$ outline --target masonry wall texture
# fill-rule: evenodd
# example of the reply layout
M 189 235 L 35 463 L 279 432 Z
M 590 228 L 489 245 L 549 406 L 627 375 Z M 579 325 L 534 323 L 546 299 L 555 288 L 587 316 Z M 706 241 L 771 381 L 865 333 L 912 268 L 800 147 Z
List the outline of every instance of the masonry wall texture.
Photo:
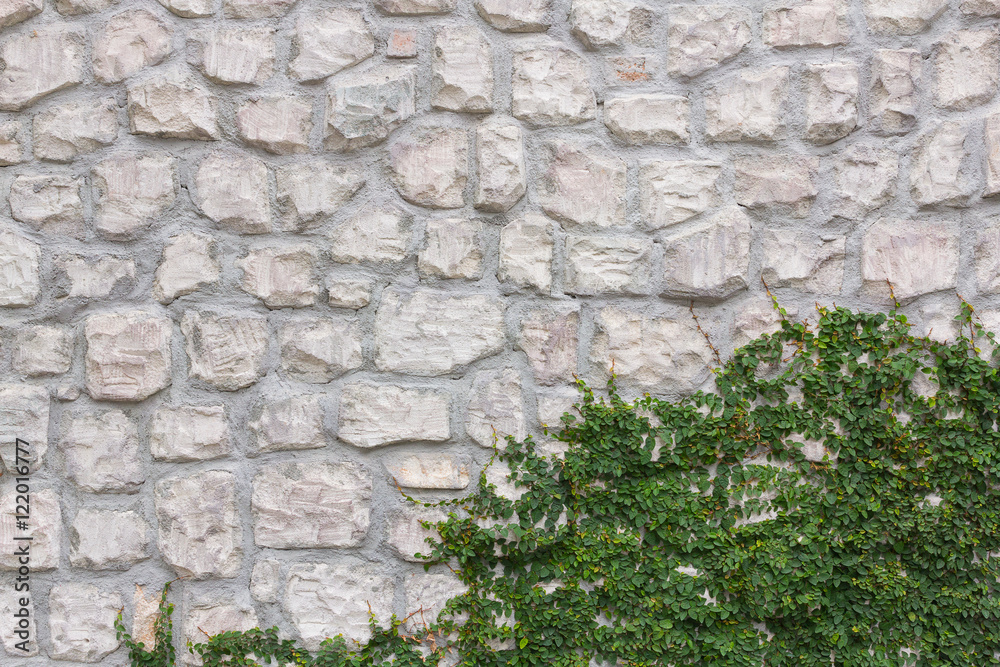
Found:
M 889 306 L 888 279 L 919 332 L 953 338 L 958 292 L 976 304 L 989 327 L 1000 327 L 1000 3 L 995 0 L 752 0 L 736 4 L 604 0 L 0 0 L 0 455 L 6 468 L 0 484 L 0 665 L 22 656 L 13 633 L 15 541 L 14 437 L 31 444 L 32 624 L 26 667 L 73 663 L 126 664 L 112 627 L 119 607 L 145 641 L 161 584 L 177 576 L 179 642 L 210 632 L 275 624 L 314 648 L 324 636 L 367 637 L 367 601 L 378 618 L 439 605 L 460 587 L 446 568 L 425 573 L 412 554 L 424 548 L 421 520 L 438 514 L 405 505 L 393 484 L 427 500 L 453 497 L 469 489 L 489 455 L 494 433 L 539 436 L 575 400 L 574 375 L 601 384 L 613 360 L 625 393 L 676 397 L 711 384 L 712 353 L 689 311 L 723 355 L 775 325 L 762 277 L 791 313 L 810 318 L 816 302 L 882 310 Z

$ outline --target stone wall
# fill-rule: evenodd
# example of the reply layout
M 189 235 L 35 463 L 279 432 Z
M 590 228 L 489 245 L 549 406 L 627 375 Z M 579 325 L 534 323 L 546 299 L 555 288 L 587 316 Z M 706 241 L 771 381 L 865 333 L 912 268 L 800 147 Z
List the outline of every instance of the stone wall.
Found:
M 761 277 L 793 314 L 812 317 L 815 303 L 886 309 L 889 279 L 918 331 L 953 337 L 958 291 L 995 327 L 1000 303 L 1000 150 L 998 0 L 755 0 L 731 5 L 593 0 L 0 0 L 0 366 L 0 571 L 0 639 L 8 656 L 24 656 L 14 635 L 18 537 L 31 536 L 28 666 L 78 662 L 125 665 L 111 624 L 120 606 L 143 638 L 160 585 L 176 576 L 177 634 L 198 641 L 208 632 L 275 624 L 314 647 L 327 634 L 366 637 L 366 600 L 380 619 L 439 604 L 457 588 L 448 570 L 425 573 L 411 555 L 422 548 L 421 514 L 403 502 L 392 481 L 426 500 L 456 496 L 474 484 L 496 432 L 522 437 L 557 419 L 574 398 L 573 375 L 603 383 L 612 360 L 625 391 L 675 397 L 710 384 L 713 354 L 688 310 L 723 354 L 774 325 Z M 31 507 L 26 531 L 16 525 L 15 436 L 29 441 Z

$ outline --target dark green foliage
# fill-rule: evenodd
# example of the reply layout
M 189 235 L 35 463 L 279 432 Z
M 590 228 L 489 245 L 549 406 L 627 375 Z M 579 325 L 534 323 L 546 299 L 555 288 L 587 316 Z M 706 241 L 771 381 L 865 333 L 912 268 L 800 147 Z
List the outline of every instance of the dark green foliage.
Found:
M 1000 452 L 997 429 L 1000 393 L 992 334 L 983 333 L 969 305 L 962 303 L 962 337 L 949 345 L 912 336 L 903 315 L 855 313 L 841 308 L 823 309 L 815 326 L 783 320 L 781 330 L 741 348 L 717 373 L 717 394 L 700 393 L 673 404 L 647 396 L 631 404 L 618 397 L 613 377 L 605 400 L 582 383 L 577 417 L 566 415 L 555 437 L 569 447 L 563 457 L 542 457 L 532 439 L 509 441 L 498 457 L 508 463 L 521 497 L 505 500 L 482 476 L 479 490 L 438 526 L 442 537 L 427 560 L 449 563 L 470 590 L 452 601 L 439 624 L 413 638 L 398 634 L 398 621 L 355 652 L 336 642 L 316 662 L 262 632 L 223 635 L 208 643 L 218 654 L 233 647 L 240 656 L 274 646 L 274 655 L 300 665 L 403 665 L 435 664 L 451 645 L 461 666 L 586 666 L 592 658 L 631 665 L 917 666 L 1000 664 L 1000 601 L 994 592 L 1000 577 Z

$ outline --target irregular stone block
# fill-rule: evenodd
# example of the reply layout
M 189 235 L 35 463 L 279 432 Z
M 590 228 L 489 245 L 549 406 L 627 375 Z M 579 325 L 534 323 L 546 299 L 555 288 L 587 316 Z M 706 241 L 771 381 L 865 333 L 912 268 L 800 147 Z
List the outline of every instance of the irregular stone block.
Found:
M 517 345 L 526 355 L 537 383 L 543 385 L 553 385 L 565 382 L 572 382 L 577 369 L 580 311 L 579 306 L 551 306 L 528 311 L 520 321 L 520 329 Z
M 357 310 L 366 306 L 371 302 L 372 293 L 375 287 L 375 279 L 367 278 L 342 278 L 332 275 L 327 278 L 327 288 L 330 306 L 349 308 Z
M 161 407 L 156 410 L 150 424 L 150 449 L 154 460 L 172 462 L 202 461 L 228 456 L 232 449 L 224 405 L 199 406 L 195 404 L 175 407 Z
M 632 56 L 609 56 L 604 59 L 604 77 L 606 85 L 612 87 L 620 87 L 624 86 L 633 87 L 646 83 L 658 75 L 660 68 L 659 59 L 651 55 L 636 55 Z
M 739 207 L 731 206 L 722 210 L 697 227 L 669 239 L 665 244 L 666 257 L 665 261 L 666 271 L 663 291 L 665 295 L 698 298 L 721 299 L 726 298 L 747 287 L 750 281 L 750 258 L 751 224 L 749 216 Z
M 148 67 L 156 65 L 163 61 L 172 51 L 172 31 L 161 23 L 152 13 L 144 9 L 133 9 L 124 11 L 110 18 L 94 39 L 92 59 L 95 79 L 103 83 L 117 83 Z
M 103 256 L 96 260 L 77 255 L 61 255 L 54 260 L 57 287 L 55 293 L 56 297 L 104 298 L 112 295 L 125 296 L 135 286 L 136 278 L 135 263 L 131 260 L 125 260 L 115 257 Z
M 274 559 L 258 559 L 254 565 L 251 576 L 250 591 L 253 598 L 259 602 L 270 603 L 277 602 L 279 595 L 281 562 Z
M 463 129 L 440 127 L 424 127 L 416 130 L 407 137 L 397 139 L 389 148 L 391 175 L 396 188 L 404 199 L 414 204 L 432 208 L 459 208 L 465 204 L 464 193 L 468 175 L 467 134 Z
M 526 171 L 523 147 L 523 135 L 519 125 L 505 121 L 486 121 L 478 126 L 476 133 L 476 159 L 478 167 L 478 177 L 474 200 L 475 208 L 489 212 L 498 213 L 507 211 L 523 197 L 526 191 Z
M 118 105 L 113 98 L 103 98 L 52 107 L 36 115 L 33 122 L 33 151 L 36 158 L 67 163 L 80 154 L 89 153 L 114 142 L 118 135 Z
M 128 87 L 128 107 L 130 130 L 133 134 L 148 135 L 153 137 L 204 140 L 219 140 L 221 135 L 217 120 L 217 103 L 215 98 L 203 85 L 179 69 L 173 69 L 142 82 Z
M 312 318 L 287 322 L 278 333 L 281 353 L 281 366 L 288 376 L 297 380 L 314 383 L 326 383 L 349 371 L 360 367 L 363 361 L 362 350 L 362 337 L 358 321 L 354 319 L 338 318 Z
M 596 118 L 596 102 L 594 92 L 591 86 L 589 69 L 584 59 L 573 51 L 559 46 L 546 46 L 539 48 L 530 48 L 515 52 L 513 56 L 512 100 L 512 115 L 533 126 L 563 126 L 576 124 Z
M 289 63 L 288 70 L 291 78 L 304 82 L 321 80 L 365 60 L 374 54 L 374 36 L 360 11 L 338 7 L 313 10 L 300 16 L 296 23 L 292 44 L 294 56 Z
M 863 5 L 869 29 L 876 33 L 906 35 L 912 35 L 926 30 L 934 20 L 938 18 L 948 6 L 948 0 L 864 0 Z
M 244 291 L 261 299 L 270 308 L 293 307 L 303 307 L 311 305 L 315 302 L 320 289 L 315 277 L 315 265 L 318 254 L 310 244 L 299 244 L 294 246 L 281 248 L 265 247 L 251 250 L 246 256 L 236 262 L 235 266 L 243 271 L 243 276 L 241 286 Z
M 223 84 L 236 83 L 261 84 L 271 77 L 274 72 L 275 49 L 273 28 L 258 27 L 222 28 L 214 27 L 209 29 L 191 31 L 188 38 L 188 61 L 202 72 L 210 80 Z
M 895 192 L 898 169 L 898 156 L 891 149 L 878 149 L 862 144 L 857 144 L 839 153 L 834 165 L 835 197 L 834 214 L 849 220 L 861 219 L 869 212 L 882 206 L 891 201 Z
M 479 239 L 483 232 L 483 224 L 477 220 L 469 221 L 462 219 L 432 219 L 427 222 L 425 234 L 426 247 L 420 253 L 418 259 L 418 269 L 421 275 L 440 278 L 458 278 L 475 279 L 481 276 L 483 259 Z
M 56 375 L 68 372 L 72 364 L 73 352 L 73 337 L 64 327 L 36 325 L 35 326 L 19 327 L 14 334 L 13 367 L 16 372 L 28 377 Z
M 393 463 L 385 463 L 386 469 L 396 483 L 405 488 L 448 490 L 459 490 L 467 488 L 470 481 L 469 471 L 465 464 L 461 464 L 452 456 L 446 454 L 420 453 L 407 456 Z
M 0 122 L 0 166 L 10 166 L 24 161 L 23 156 L 25 145 L 24 132 L 22 132 L 21 123 L 16 120 L 11 121 Z
M 384 65 L 348 75 L 331 85 L 328 91 L 325 118 L 325 147 L 339 151 L 350 151 L 380 143 L 388 137 L 393 130 L 415 113 L 416 72 L 415 67 L 408 65 Z
M 722 164 L 693 161 L 646 161 L 641 163 L 639 173 L 640 207 L 642 222 L 647 229 L 656 230 L 685 221 L 721 203 L 717 182 L 722 173 Z
M 749 9 L 741 7 L 718 5 L 688 6 L 675 5 L 670 7 L 670 26 L 668 36 L 668 72 L 674 76 L 694 77 L 736 57 L 751 40 L 751 13 Z
M 569 235 L 565 242 L 564 289 L 567 293 L 583 295 L 612 294 L 648 294 L 651 288 L 653 253 L 653 242 L 648 239 L 617 236 L 613 237 Z
M 521 287 L 533 287 L 543 293 L 547 293 L 551 287 L 554 244 L 554 224 L 542 215 L 530 213 L 505 225 L 500 233 L 499 250 L 498 281 Z
M 626 164 L 622 159 L 608 153 L 588 150 L 560 141 L 546 143 L 543 149 L 541 178 L 538 187 L 538 199 L 544 211 L 552 217 L 569 226 L 577 225 L 603 227 L 625 225 L 626 183 Z
M 375 319 L 375 362 L 378 370 L 424 375 L 443 375 L 477 360 L 500 352 L 505 342 L 502 304 L 494 297 L 480 294 L 460 295 L 447 295 L 434 291 L 422 289 L 405 294 L 394 288 L 384 290 Z
M 849 39 L 849 28 L 847 22 L 847 3 L 843 0 L 811 0 L 804 3 L 764 11 L 762 33 L 764 43 L 775 48 L 796 47 L 827 47 L 847 44 Z
M 40 294 L 39 269 L 40 246 L 26 237 L 0 228 L 0 307 L 30 306 L 36 302 Z
M 114 625 L 118 612 L 123 606 L 122 598 L 118 592 L 105 592 L 90 584 L 64 583 L 50 588 L 48 601 L 49 615 L 49 630 L 51 645 L 49 656 L 54 660 L 93 663 L 99 662 L 106 656 L 118 649 L 120 644 Z
M 546 31 L 551 23 L 548 17 L 551 0 L 475 0 L 475 6 L 480 16 L 493 27 L 499 30 L 518 33 Z
M 254 477 L 252 501 L 255 543 L 259 546 L 283 549 L 350 547 L 360 546 L 366 536 L 369 527 L 372 484 L 370 476 L 360 465 L 353 463 L 284 463 L 262 467 Z
M 195 600 L 188 604 L 183 626 L 183 634 L 186 640 L 196 643 L 207 641 L 208 637 L 227 632 L 245 632 L 259 626 L 257 614 L 251 605 L 224 598 L 221 603 L 216 595 L 200 600 Z M 195 665 L 203 665 L 202 659 L 188 652 L 183 652 L 178 662 L 182 664 Z
M 17 500 L 16 488 L 11 484 L 0 498 L 2 505 L 0 512 L 0 546 L 3 550 L 0 554 L 0 570 L 16 572 L 22 564 L 15 552 L 24 541 L 14 538 L 23 537 L 30 537 L 30 567 L 33 572 L 52 571 L 59 567 L 61 546 L 62 519 L 58 494 L 52 488 L 32 489 L 30 496 L 30 519 L 27 530 L 17 529 Z M 8 471 L 13 471 L 14 459 L 8 459 L 5 452 L 4 458 Z M 37 447 L 37 440 L 30 443 L 32 450 Z
M 613 358 L 615 363 L 615 373 L 622 381 L 652 392 L 664 394 L 685 394 L 693 392 L 711 376 L 710 366 L 713 362 L 712 351 L 688 314 L 675 317 L 651 317 L 635 311 L 609 306 L 600 310 L 595 321 L 595 331 L 589 359 L 596 376 L 606 380 Z
M 806 139 L 817 144 L 828 144 L 847 136 L 858 126 L 858 110 L 857 105 L 859 82 L 857 66 L 851 63 L 829 63 L 820 65 L 807 65 L 805 76 L 807 89 L 806 104 Z
M 309 161 L 278 166 L 275 170 L 277 191 L 277 199 L 285 230 L 304 231 L 317 226 L 351 199 L 365 183 L 365 177 L 360 171 L 322 161 Z
M 538 391 L 536 395 L 537 415 L 540 425 L 545 426 L 557 433 L 562 427 L 561 419 L 567 413 L 575 413 L 573 406 L 580 401 L 580 394 L 578 390 L 570 388 L 555 388 Z
M 382 207 L 374 210 L 362 209 L 351 218 L 334 229 L 330 237 L 331 244 L 330 251 L 334 261 L 344 263 L 377 262 L 399 262 L 406 258 L 411 244 L 413 218 L 410 215 L 395 207 Z
M 650 144 L 670 144 L 687 143 L 689 139 L 689 103 L 686 97 L 670 95 L 635 95 L 606 100 L 604 107 L 604 121 L 610 132 L 626 143 L 635 145 Z
M 182 477 L 176 476 L 162 479 L 156 483 L 154 497 L 158 528 L 158 546 L 161 556 L 179 575 L 197 579 L 213 577 L 232 578 L 239 574 L 242 558 L 242 532 L 236 505 L 236 482 L 232 473 L 219 470 L 208 470 Z
M 235 19 L 256 19 L 275 18 L 285 15 L 298 0 L 223 0 L 224 15 L 228 18 Z
M 343 386 L 340 399 L 338 439 L 358 447 L 368 448 L 401 442 L 443 442 L 450 438 L 449 416 L 450 408 L 450 396 L 442 391 L 360 383 L 354 383 Z
M 406 628 L 412 633 L 436 622 L 448 601 L 465 593 L 468 589 L 455 574 L 448 573 L 415 573 L 407 576 L 404 582 L 407 615 Z M 420 614 L 408 616 L 417 610 L 422 610 Z
M 995 16 L 1000 15 L 1000 0 L 962 0 L 960 7 L 963 14 L 977 16 Z
M 55 5 L 58 12 L 65 16 L 73 16 L 99 12 L 107 9 L 118 2 L 118 0 L 56 0 Z
M 185 233 L 171 237 L 164 249 L 161 262 L 155 273 L 153 285 L 153 297 L 161 303 L 168 304 L 177 298 L 218 282 L 221 274 L 221 267 L 215 256 L 215 242 L 210 236 L 194 233 Z
M 250 145 L 258 147 L 275 154 L 294 154 L 308 151 L 309 137 L 312 127 L 312 109 L 309 102 L 292 98 L 282 97 L 280 98 L 266 98 L 251 100 L 241 106 L 236 115 L 236 124 L 241 138 Z
M 171 360 L 170 344 L 172 325 L 168 318 L 155 316 L 143 311 L 92 314 L 86 319 L 85 332 L 87 347 L 85 361 L 87 393 L 95 400 L 130 401 L 141 401 L 169 385 Z
M 772 141 L 784 138 L 786 134 L 784 115 L 789 79 L 789 67 L 780 66 L 761 71 L 746 71 L 729 78 L 706 93 L 705 103 L 706 125 L 706 137 L 713 141 L 735 142 L 740 141 Z
M 919 206 L 929 206 L 939 204 L 954 206 L 965 206 L 977 186 L 979 166 L 971 164 L 971 150 L 966 147 L 968 136 L 966 129 L 959 123 L 950 121 L 942 122 L 930 122 L 928 129 L 919 139 L 912 155 L 910 173 L 910 190 L 912 198 Z
M 986 185 L 983 192 L 983 196 L 992 196 L 1000 193 L 1000 114 L 994 114 L 986 117 L 985 122 L 986 176 Z
M 491 47 L 479 30 L 471 26 L 441 28 L 436 33 L 432 60 L 431 103 L 433 108 L 458 112 L 491 113 L 493 104 L 493 61 Z
M 417 32 L 413 30 L 394 29 L 390 34 L 386 44 L 386 57 L 393 58 L 413 58 L 417 56 Z
M 222 314 L 205 311 L 185 311 L 181 325 L 181 329 L 186 339 L 186 350 L 189 360 L 189 376 L 206 382 L 224 391 L 232 391 L 250 386 L 263 376 L 265 371 L 263 367 L 268 345 L 267 319 L 256 315 Z
M 447 13 L 455 9 L 457 0 L 375 0 L 375 6 L 381 11 L 391 15 L 409 15 L 414 16 L 418 15 Z
M 620 45 L 624 40 L 628 32 L 631 6 L 621 0 L 572 0 L 569 18 L 572 33 L 588 49 L 597 49 L 603 47 Z
M 22 22 L 41 13 L 44 8 L 44 0 L 6 0 L 0 7 L 0 30 Z
M 33 657 L 39 655 L 38 642 L 38 634 L 35 620 L 37 616 L 36 607 L 32 597 L 22 598 L 12 594 L 0 598 L 0 640 L 7 655 L 25 658 Z M 22 609 L 27 611 L 26 615 L 19 619 L 15 614 L 26 614 Z M 22 601 L 28 604 L 21 605 Z
M 494 446 L 494 437 L 498 438 L 498 447 L 504 448 L 506 436 L 511 435 L 518 441 L 522 441 L 527 434 L 524 412 L 520 377 L 514 369 L 506 368 L 501 370 L 481 371 L 474 376 L 470 392 L 466 422 L 466 430 L 469 436 L 481 446 L 488 448 Z
M 869 113 L 873 131 L 882 134 L 905 134 L 916 127 L 916 117 L 918 100 L 917 91 L 921 83 L 923 63 L 921 53 L 914 49 L 890 50 L 880 49 L 875 51 L 872 63 L 872 81 L 869 98 Z
M 147 534 L 150 527 L 138 513 L 133 511 L 121 511 L 81 509 L 77 514 L 69 530 L 70 542 L 69 563 L 74 567 L 95 570 L 122 570 L 130 568 L 135 563 L 148 558 L 150 541 Z
M 0 45 L 0 60 L 4 64 L 3 75 L 0 79 L 0 111 L 20 111 L 47 95 L 81 83 L 84 79 L 84 65 L 85 43 L 83 35 L 77 32 L 61 29 L 56 23 L 15 35 Z
M 886 299 L 890 296 L 886 280 L 892 284 L 896 298 L 902 302 L 910 300 L 920 295 L 943 290 L 955 290 L 959 257 L 958 232 L 956 224 L 881 219 L 865 232 L 862 244 L 862 290 L 869 295 Z
M 761 275 L 769 287 L 791 287 L 804 292 L 839 295 L 843 281 L 845 254 L 845 236 L 817 237 L 810 234 L 791 235 L 772 231 L 766 231 L 763 240 L 764 261 Z
M 211 154 L 202 160 L 195 176 L 196 191 L 193 198 L 202 214 L 236 232 L 250 234 L 268 233 L 271 229 L 271 217 L 267 168 L 264 162 L 249 155 L 219 151 Z
M 752 301 L 742 307 L 734 318 L 732 339 L 734 347 L 741 347 L 765 334 L 773 334 L 781 329 L 780 321 L 782 317 L 776 310 L 772 301 L 766 298 Z M 789 319 L 794 319 L 796 312 L 794 306 L 787 311 Z
M 819 157 L 780 155 L 775 154 L 734 159 L 736 177 L 734 187 L 736 202 L 742 206 L 753 208 L 775 209 L 799 218 L 807 215 L 818 192 L 815 180 L 819 167 Z
M 44 174 L 26 175 L 22 174 L 15 177 L 10 187 L 9 204 L 13 218 L 49 235 L 63 234 L 75 238 L 82 238 L 84 234 L 84 207 L 80 192 L 84 179 L 61 174 L 52 175 Z
M 335 628 L 349 641 L 366 642 L 372 637 L 369 622 L 370 614 L 381 627 L 390 621 L 393 609 L 394 580 L 386 574 L 384 565 L 375 563 L 336 563 L 297 563 L 290 566 L 285 591 L 284 608 L 298 631 L 305 649 L 316 652 L 323 640 L 330 636 L 330 628 Z
M 963 30 L 950 32 L 938 43 L 934 64 L 936 81 L 935 100 L 937 105 L 950 110 L 966 110 L 985 103 L 995 96 L 1000 75 L 997 64 L 1000 59 L 1000 41 L 995 30 Z
M 182 17 L 189 18 L 198 18 L 211 16 L 214 12 L 216 3 L 212 0 L 158 0 L 161 4 L 175 14 Z
M 325 446 L 326 441 L 323 429 L 323 411 L 319 403 L 319 397 L 315 395 L 303 395 L 265 403 L 259 410 L 255 421 L 250 422 L 249 426 L 254 433 L 258 452 L 316 449 Z
M 387 542 L 398 557 L 409 562 L 423 562 L 423 559 L 415 557 L 417 553 L 428 555 L 432 552 L 432 546 L 426 542 L 427 537 L 439 543 L 440 535 L 436 528 L 424 528 L 420 523 L 424 521 L 429 521 L 435 524 L 447 519 L 447 514 L 439 508 L 428 508 L 407 504 L 391 514 L 388 520 L 388 529 Z
M 64 418 L 60 446 L 68 477 L 81 490 L 92 493 L 137 493 L 145 480 L 139 454 L 138 431 L 135 424 L 120 409 L 101 413 L 78 415 L 68 415 Z
M 977 288 L 980 294 L 991 294 L 1000 292 L 1000 223 L 994 219 L 987 227 L 977 232 L 975 251 L 975 269 L 977 281 Z
M 96 164 L 92 171 L 92 181 L 96 208 L 95 221 L 96 229 L 111 239 L 127 239 L 157 220 L 172 206 L 175 200 L 176 158 L 164 153 L 150 153 L 144 155 L 120 154 L 109 157 Z

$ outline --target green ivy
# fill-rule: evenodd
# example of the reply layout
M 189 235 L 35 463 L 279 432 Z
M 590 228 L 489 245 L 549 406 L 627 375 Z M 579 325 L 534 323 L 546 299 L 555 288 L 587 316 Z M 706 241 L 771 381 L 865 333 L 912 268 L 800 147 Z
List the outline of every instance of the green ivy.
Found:
M 780 308 L 781 328 L 742 347 L 716 371 L 716 390 L 671 403 L 647 395 L 631 403 L 620 398 L 613 373 L 604 398 L 580 381 L 581 401 L 550 435 L 567 446 L 565 454 L 544 456 L 532 438 L 508 442 L 495 456 L 508 464 L 519 498 L 504 498 L 481 476 L 478 491 L 454 505 L 426 562 L 448 564 L 469 589 L 449 602 L 438 623 L 413 636 L 402 633 L 397 618 L 361 648 L 332 638 L 315 657 L 277 638 L 277 630 L 226 633 L 189 648 L 211 665 L 257 664 L 247 655 L 300 665 L 436 665 L 446 654 L 463 667 L 586 666 L 593 660 L 627 665 L 924 666 L 1000 664 L 1000 560 L 1000 453 L 997 428 L 1000 399 L 995 342 L 963 300 L 959 317 L 962 335 L 950 344 L 912 335 L 904 315 L 820 308 L 817 323 L 792 322 Z M 165 590 L 155 649 L 148 653 L 118 626 L 135 665 L 170 665 L 168 610 Z

